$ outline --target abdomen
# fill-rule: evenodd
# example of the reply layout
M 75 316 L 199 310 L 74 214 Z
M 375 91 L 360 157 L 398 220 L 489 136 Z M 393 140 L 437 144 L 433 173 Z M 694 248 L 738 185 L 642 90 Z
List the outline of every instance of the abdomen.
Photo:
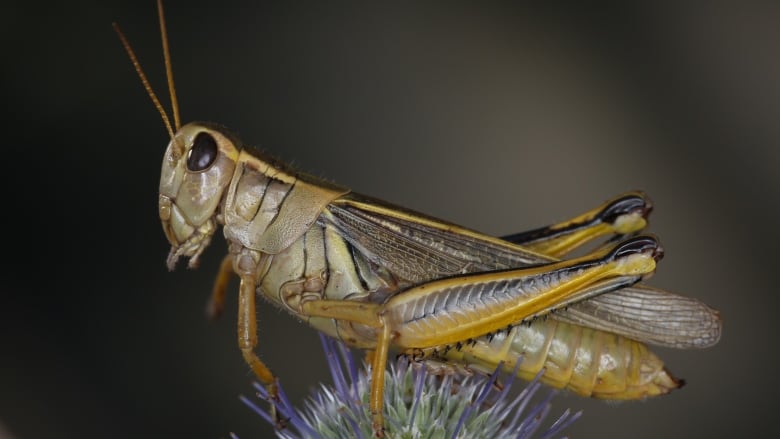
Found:
M 451 349 L 443 355 L 446 360 L 463 364 L 471 368 L 491 373 L 500 361 L 504 361 L 503 369 L 511 373 L 518 361 L 522 360 L 518 370 L 518 377 L 530 381 L 544 368 L 540 381 L 555 388 L 564 388 L 580 395 L 602 399 L 629 400 L 664 394 L 681 386 L 683 382 L 672 377 L 665 368 L 662 361 L 642 343 L 614 334 L 548 319 L 527 325 L 516 326 L 509 331 L 503 331 L 490 337 L 480 337 L 473 343 L 464 343 L 461 349 Z

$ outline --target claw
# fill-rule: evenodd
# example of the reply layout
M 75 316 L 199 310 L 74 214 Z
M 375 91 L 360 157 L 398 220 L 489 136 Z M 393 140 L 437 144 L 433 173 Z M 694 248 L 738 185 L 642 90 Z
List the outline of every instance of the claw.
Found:
M 276 429 L 279 430 L 285 429 L 289 424 L 290 418 L 281 416 L 278 407 L 282 400 L 279 395 L 278 384 L 277 380 L 275 380 L 265 386 L 268 394 L 268 399 L 271 405 L 270 414 Z

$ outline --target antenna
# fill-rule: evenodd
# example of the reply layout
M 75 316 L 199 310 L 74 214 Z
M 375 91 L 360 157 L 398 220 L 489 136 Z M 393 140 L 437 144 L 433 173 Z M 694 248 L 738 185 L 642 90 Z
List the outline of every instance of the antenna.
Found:
M 165 126 L 172 140 L 174 140 L 174 126 L 177 131 L 181 127 L 178 103 L 175 90 L 168 40 L 163 11 L 162 0 L 158 0 L 157 2 L 164 57 L 168 87 L 170 95 L 174 120 L 174 125 L 172 126 L 169 118 L 141 67 L 137 57 L 128 40 L 123 33 L 117 23 L 111 23 L 118 36 L 134 67 L 144 87 L 163 120 Z
M 174 125 L 177 131 L 181 127 L 180 120 L 178 103 L 174 84 L 170 53 L 169 49 L 167 33 L 164 16 L 162 0 L 158 0 L 157 2 L 163 50 L 166 73 L 172 108 L 174 120 Z

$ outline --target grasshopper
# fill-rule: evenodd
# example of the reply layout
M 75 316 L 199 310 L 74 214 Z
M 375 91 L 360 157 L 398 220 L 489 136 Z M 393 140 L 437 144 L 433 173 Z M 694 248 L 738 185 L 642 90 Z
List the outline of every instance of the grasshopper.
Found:
M 650 287 L 640 283 L 654 272 L 663 252 L 655 236 L 641 234 L 653 205 L 643 192 L 628 192 L 563 223 L 500 238 L 494 237 L 378 200 L 301 172 L 247 146 L 222 126 L 199 121 L 181 126 L 175 94 L 162 5 L 157 1 L 174 122 L 173 126 L 150 85 L 124 35 L 114 26 L 148 93 L 162 117 L 171 138 L 162 163 L 159 197 L 159 216 L 171 249 L 166 263 L 172 271 L 181 257 L 187 257 L 192 268 L 221 225 L 230 250 L 221 264 L 210 299 L 210 314 L 219 315 L 231 275 L 239 276 L 238 348 L 273 400 L 277 394 L 277 378 L 255 352 L 257 342 L 256 299 L 258 295 L 316 329 L 355 348 L 370 351 L 371 379 L 370 408 L 376 436 L 383 436 L 383 390 L 385 365 L 391 350 L 445 371 L 491 371 L 499 365 L 527 380 L 543 370 L 541 381 L 555 387 L 568 389 L 580 395 L 606 399 L 638 399 L 667 393 L 684 383 L 672 376 L 646 344 L 686 349 L 713 346 L 720 338 L 721 324 L 718 312 L 697 300 Z M 562 259 L 597 238 L 608 238 L 605 244 L 584 256 Z

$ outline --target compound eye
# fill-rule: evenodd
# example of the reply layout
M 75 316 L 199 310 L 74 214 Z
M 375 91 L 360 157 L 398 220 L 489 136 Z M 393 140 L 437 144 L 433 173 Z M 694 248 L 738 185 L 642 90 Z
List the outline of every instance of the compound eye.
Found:
M 187 169 L 192 172 L 203 171 L 212 165 L 216 158 L 218 152 L 218 148 L 215 139 L 210 135 L 206 133 L 199 133 L 195 138 L 193 145 L 188 152 L 187 163 Z

